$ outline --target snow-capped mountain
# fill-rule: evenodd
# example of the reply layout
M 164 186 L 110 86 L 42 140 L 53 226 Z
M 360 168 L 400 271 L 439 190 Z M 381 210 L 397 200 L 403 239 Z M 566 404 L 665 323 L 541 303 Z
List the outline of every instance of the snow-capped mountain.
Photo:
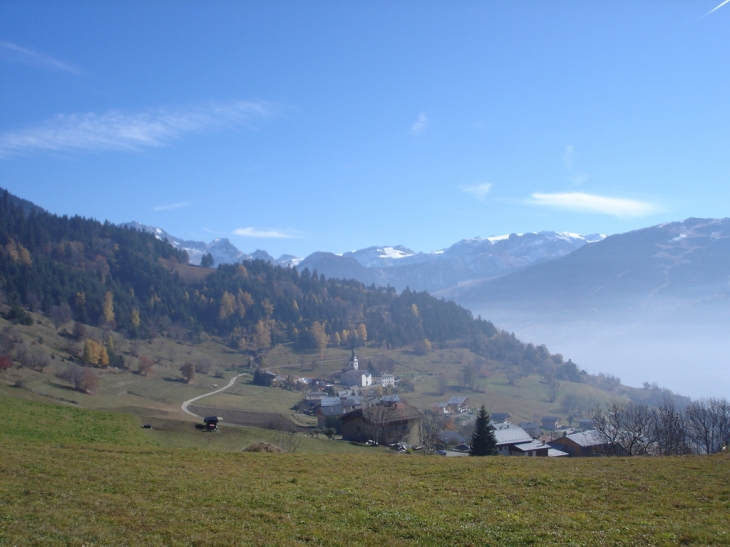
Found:
M 327 252 L 316 252 L 303 259 L 288 254 L 276 259 L 261 249 L 249 254 L 240 251 L 226 238 L 215 239 L 210 243 L 184 240 L 171 235 L 162 229 L 133 222 L 122 225 L 135 229 L 151 233 L 160 239 L 169 241 L 172 245 L 187 252 L 191 264 L 199 265 L 203 256 L 208 253 L 214 257 L 214 266 L 258 259 L 286 267 L 308 268 L 328 277 L 355 279 L 367 284 L 390 285 L 399 290 L 409 287 L 414 290 L 440 291 L 502 275 L 536 264 L 564 256 L 587 244 L 605 238 L 600 234 L 584 235 L 548 231 L 461 240 L 448 248 L 429 252 L 416 252 L 402 245 L 386 246 L 375 246 L 338 255 Z
M 439 291 L 472 280 L 483 279 L 505 274 L 528 266 L 563 256 L 589 243 L 601 240 L 606 236 L 598 234 L 584 236 L 574 233 L 545 231 L 537 233 L 515 234 L 482 238 L 465 239 L 446 249 L 423 253 L 417 253 L 403 246 L 376 246 L 338 256 L 330 253 L 314 253 L 302 261 L 298 268 L 308 268 L 330 277 L 354 278 L 366 284 L 389 285 L 401 290 L 407 286 L 415 290 Z
M 243 261 L 256 259 L 263 260 L 279 265 L 288 266 L 297 264 L 302 260 L 291 255 L 284 255 L 277 260 L 263 250 L 257 250 L 250 254 L 242 252 L 226 238 L 218 238 L 209 243 L 194 241 L 184 240 L 171 235 L 161 228 L 149 226 L 134 221 L 120 225 L 122 226 L 153 234 L 160 240 L 166 240 L 175 247 L 188 252 L 189 264 L 200 265 L 202 258 L 205 254 L 211 254 L 214 260 L 214 265 L 239 263 Z

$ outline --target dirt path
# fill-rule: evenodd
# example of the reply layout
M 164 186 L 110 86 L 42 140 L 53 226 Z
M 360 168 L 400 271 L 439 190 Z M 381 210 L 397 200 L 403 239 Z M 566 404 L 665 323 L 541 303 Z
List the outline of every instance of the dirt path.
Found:
M 202 419 L 203 417 L 196 414 L 189 410 L 188 407 L 190 404 L 198 400 L 224 391 L 231 387 L 239 377 L 244 374 L 239 374 L 231 379 L 227 385 L 214 391 L 195 397 L 182 403 L 181 410 L 185 413 L 198 419 Z

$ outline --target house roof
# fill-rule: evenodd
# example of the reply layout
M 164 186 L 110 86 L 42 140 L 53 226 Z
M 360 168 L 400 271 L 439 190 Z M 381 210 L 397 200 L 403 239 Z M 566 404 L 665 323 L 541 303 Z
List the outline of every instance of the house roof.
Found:
M 559 421 L 559 417 L 555 416 L 543 416 L 541 419 L 542 422 L 548 421 L 552 422 L 556 422 Z
M 341 401 L 340 397 L 324 397 L 320 399 L 321 403 L 322 408 L 323 407 L 340 405 Z
M 560 457 L 569 456 L 569 454 L 560 450 L 551 447 L 551 448 L 548 449 L 548 457 Z
M 521 428 L 510 424 L 495 424 L 498 426 L 503 426 L 508 425 L 511 427 L 498 427 L 493 431 L 497 442 L 497 446 L 521 444 L 522 443 L 529 443 L 533 441 L 532 437 Z
M 496 413 L 490 413 L 490 417 L 492 421 L 497 422 L 503 422 L 507 420 L 510 416 L 510 414 L 508 413 L 494 412 Z
M 420 419 L 424 416 L 418 409 L 404 403 L 397 403 L 399 404 L 385 406 L 375 405 L 368 407 L 370 409 L 382 409 L 386 413 L 383 421 L 387 424 L 388 423 L 416 419 Z M 344 415 L 342 418 L 345 421 L 356 418 L 363 418 L 363 409 L 358 409 Z
M 523 452 L 541 449 L 551 448 L 546 444 L 542 442 L 533 440 L 534 441 L 524 443 L 516 444 L 514 448 Z
M 326 417 L 331 416 L 340 416 L 344 414 L 344 410 L 342 406 L 337 405 L 335 406 L 324 406 L 319 408 L 318 413 Z
M 518 427 L 521 427 L 525 429 L 539 429 L 541 425 L 539 422 L 520 422 Z
M 467 440 L 456 431 L 442 431 L 438 436 L 441 441 L 447 443 L 454 442 L 459 443 L 463 443 Z
M 605 440 L 599 432 L 595 430 L 590 430 L 584 432 L 567 435 L 566 438 L 583 447 L 588 447 L 605 444 Z
M 460 405 L 465 403 L 468 399 L 468 397 L 456 396 L 452 396 L 449 400 L 447 404 L 452 405 Z

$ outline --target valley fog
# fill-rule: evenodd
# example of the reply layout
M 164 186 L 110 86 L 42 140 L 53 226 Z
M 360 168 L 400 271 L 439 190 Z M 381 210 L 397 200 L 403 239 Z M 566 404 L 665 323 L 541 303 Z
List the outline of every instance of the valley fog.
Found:
M 680 310 L 659 317 L 633 312 L 604 313 L 599 316 L 573 315 L 556 317 L 546 313 L 473 308 L 472 312 L 492 321 L 502 329 L 512 332 L 526 343 L 545 344 L 552 353 L 561 353 L 565 359 L 572 359 L 578 367 L 592 374 L 604 373 L 618 376 L 625 385 L 640 387 L 646 382 L 655 383 L 676 393 L 694 398 L 709 397 L 728 397 L 730 393 L 730 340 L 728 333 L 726 312 L 716 310 Z

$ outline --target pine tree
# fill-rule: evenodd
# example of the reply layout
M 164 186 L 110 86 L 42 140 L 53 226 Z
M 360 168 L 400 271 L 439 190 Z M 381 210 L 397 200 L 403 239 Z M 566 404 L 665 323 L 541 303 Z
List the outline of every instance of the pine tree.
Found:
M 483 404 L 477 414 L 475 425 L 471 440 L 469 454 L 471 456 L 482 456 L 497 455 L 496 439 L 493 430 L 489 428 L 490 417 Z

